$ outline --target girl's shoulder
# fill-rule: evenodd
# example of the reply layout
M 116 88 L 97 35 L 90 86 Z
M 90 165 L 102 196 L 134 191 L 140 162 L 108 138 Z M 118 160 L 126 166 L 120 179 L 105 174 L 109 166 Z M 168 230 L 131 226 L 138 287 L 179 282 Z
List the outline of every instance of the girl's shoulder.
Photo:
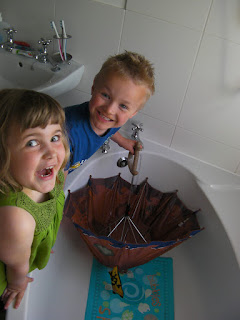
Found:
M 0 233 L 6 232 L 17 235 L 31 232 L 31 233 L 34 232 L 35 226 L 35 221 L 31 214 L 24 209 L 14 206 L 3 206 L 1 207 L 0 208 L 0 228 L 1 232 Z
M 15 263 L 21 259 L 25 256 L 29 254 L 33 239 L 34 235 L 35 226 L 35 222 L 32 216 L 26 211 L 24 209 L 12 206 L 4 206 L 0 208 L 0 260 L 7 264 L 11 264 Z

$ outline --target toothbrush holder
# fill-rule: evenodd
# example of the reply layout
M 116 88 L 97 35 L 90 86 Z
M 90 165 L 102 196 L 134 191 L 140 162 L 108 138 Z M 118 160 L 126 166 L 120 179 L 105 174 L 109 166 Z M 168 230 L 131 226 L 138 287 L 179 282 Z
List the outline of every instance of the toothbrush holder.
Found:
M 52 57 L 53 60 L 58 63 L 64 63 L 64 62 L 69 64 L 71 62 L 68 62 L 72 59 L 72 55 L 66 52 L 66 50 L 67 40 L 72 38 L 72 36 L 67 34 L 65 38 L 63 34 L 62 34 L 58 37 L 55 35 L 52 37 L 57 40 L 58 44 L 58 47 L 59 51 L 54 53 Z

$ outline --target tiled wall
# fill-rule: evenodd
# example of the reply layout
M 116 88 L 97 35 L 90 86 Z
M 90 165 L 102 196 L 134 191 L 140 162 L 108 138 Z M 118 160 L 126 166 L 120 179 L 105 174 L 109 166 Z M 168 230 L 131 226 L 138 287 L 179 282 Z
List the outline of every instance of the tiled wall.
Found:
M 240 152 L 240 0 L 126 0 L 126 10 L 97 1 L 85 0 L 42 0 L 37 2 L 30 0 L 1 0 L 0 9 L 4 18 L 18 30 L 17 38 L 35 44 L 41 36 L 50 38 L 53 34 L 48 21 L 64 19 L 68 33 L 72 35 L 72 39 L 68 41 L 68 50 L 76 60 L 85 65 L 84 75 L 78 88 L 57 99 L 65 106 L 82 102 L 90 98 L 91 87 L 94 76 L 98 71 L 103 61 L 110 55 L 126 49 L 136 51 L 143 54 L 154 63 L 156 72 L 156 92 L 136 119 L 144 123 L 143 136 L 157 142 L 239 174 Z

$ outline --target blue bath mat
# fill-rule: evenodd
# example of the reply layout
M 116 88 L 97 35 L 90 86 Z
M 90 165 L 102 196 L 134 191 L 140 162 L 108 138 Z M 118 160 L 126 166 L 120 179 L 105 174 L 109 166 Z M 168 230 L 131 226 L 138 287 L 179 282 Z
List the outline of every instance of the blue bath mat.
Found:
M 90 282 L 87 305 L 85 315 L 85 320 L 105 319 L 110 320 L 159 320 L 174 320 L 174 307 L 173 284 L 173 266 L 171 258 L 165 258 L 159 257 L 143 265 L 129 269 L 127 273 L 120 275 L 124 296 L 123 298 L 112 292 L 111 278 L 108 272 L 112 270 L 106 267 L 101 264 L 93 257 L 93 263 Z

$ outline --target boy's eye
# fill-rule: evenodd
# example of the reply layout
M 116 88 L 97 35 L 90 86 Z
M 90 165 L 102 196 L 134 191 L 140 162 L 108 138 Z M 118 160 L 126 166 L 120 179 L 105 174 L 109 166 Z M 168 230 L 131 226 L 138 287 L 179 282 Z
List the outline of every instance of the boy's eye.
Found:
M 60 135 L 56 135 L 54 136 L 53 136 L 51 140 L 52 142 L 56 142 L 60 140 Z
M 128 109 L 126 105 L 122 104 L 119 106 L 123 109 Z
M 31 140 L 27 142 L 26 146 L 30 147 L 34 147 L 38 145 L 38 142 L 35 140 Z
M 103 92 L 102 95 L 103 97 L 109 99 L 110 98 L 108 94 Z

